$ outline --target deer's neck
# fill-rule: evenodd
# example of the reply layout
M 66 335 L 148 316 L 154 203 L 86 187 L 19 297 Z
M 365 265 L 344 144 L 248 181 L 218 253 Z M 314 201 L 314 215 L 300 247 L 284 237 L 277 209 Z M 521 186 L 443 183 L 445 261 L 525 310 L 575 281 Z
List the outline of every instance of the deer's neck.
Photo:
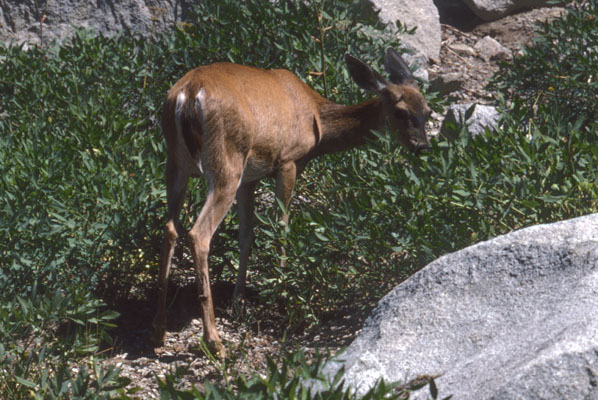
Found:
M 321 106 L 319 111 L 321 124 L 320 141 L 313 150 L 312 155 L 314 157 L 325 154 L 346 150 L 366 144 L 366 139 L 373 138 L 372 129 L 380 129 L 384 123 L 384 116 L 382 110 L 382 101 L 378 98 L 376 98 L 356 105 L 343 105 L 332 103 L 326 103 Z

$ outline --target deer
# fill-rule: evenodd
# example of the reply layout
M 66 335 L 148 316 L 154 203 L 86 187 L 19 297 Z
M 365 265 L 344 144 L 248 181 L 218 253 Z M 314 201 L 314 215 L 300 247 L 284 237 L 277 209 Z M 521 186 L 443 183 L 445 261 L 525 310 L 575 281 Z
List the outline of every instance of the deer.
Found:
M 425 126 L 431 112 L 406 61 L 390 47 L 385 53 L 384 64 L 389 80 L 362 61 L 347 53 L 344 58 L 350 75 L 359 88 L 378 96 L 356 105 L 337 104 L 320 95 L 289 70 L 281 69 L 266 70 L 232 63 L 216 63 L 191 69 L 168 91 L 163 111 L 162 130 L 167 146 L 166 177 L 167 201 L 167 221 L 160 255 L 158 283 L 158 306 L 153 322 L 152 343 L 158 347 L 164 343 L 166 332 L 166 300 L 168 276 L 177 239 L 184 233 L 179 218 L 189 178 L 203 176 L 208 182 L 208 193 L 200 213 L 188 233 L 199 290 L 204 340 L 219 354 L 226 354 L 217 329 L 211 292 L 208 262 L 211 238 L 236 199 L 238 208 L 240 257 L 233 298 L 244 295 L 246 272 L 254 236 L 255 215 L 253 210 L 257 182 L 271 176 L 276 179 L 275 194 L 284 207 L 279 217 L 285 224 L 289 222 L 288 208 L 296 181 L 310 160 L 325 154 L 341 151 L 364 145 L 376 137 L 372 131 L 384 129 L 387 120 L 392 130 L 396 132 L 399 144 L 416 153 L 430 146 Z

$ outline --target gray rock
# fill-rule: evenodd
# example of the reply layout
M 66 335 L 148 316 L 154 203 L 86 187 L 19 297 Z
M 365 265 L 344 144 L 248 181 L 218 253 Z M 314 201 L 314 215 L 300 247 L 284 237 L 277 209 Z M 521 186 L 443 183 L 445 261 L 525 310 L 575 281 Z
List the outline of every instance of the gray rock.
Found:
M 454 92 L 460 90 L 464 83 L 461 73 L 445 73 L 437 76 L 430 80 L 430 90 L 432 91 L 439 92 L 440 95 L 447 95 Z
M 526 9 L 536 8 L 549 6 L 549 0 L 463 0 L 475 14 L 485 21 L 493 21 L 521 10 Z M 563 4 L 568 1 L 562 1 Z
M 500 115 L 496 108 L 492 106 L 476 104 L 473 112 L 469 119 L 464 120 L 467 112 L 475 103 L 468 103 L 466 104 L 452 104 L 447 111 L 440 130 L 441 135 L 451 140 L 455 139 L 455 136 L 458 131 L 464 124 L 468 126 L 469 133 L 473 136 L 483 133 L 487 127 L 493 132 L 497 126 Z M 449 129 L 449 125 L 453 125 L 457 127 L 457 132 Z
M 34 1 L 5 0 L 0 2 L 0 41 L 10 43 L 39 43 L 41 36 L 45 43 L 55 39 L 61 41 L 72 36 L 74 31 L 73 26 L 88 28 L 104 35 L 111 35 L 124 32 L 148 37 L 151 35 L 171 28 L 174 23 L 181 21 L 188 7 L 185 1 L 175 0 L 102 0 L 95 2 L 90 2 L 75 0 L 51 0 Z M 46 16 L 42 25 L 41 22 L 43 14 Z
M 507 60 L 512 58 L 512 54 L 511 50 L 505 47 L 499 42 L 490 36 L 486 36 L 481 39 L 475 44 L 474 49 L 478 52 L 479 56 L 487 62 L 491 60 Z
M 408 51 L 401 55 L 410 67 L 415 78 L 419 79 L 426 82 L 429 81 L 429 74 L 427 68 L 428 60 L 425 54 L 416 50 L 408 45 L 405 45 Z
M 477 53 L 472 47 L 462 43 L 453 43 L 447 46 L 455 52 L 460 55 L 471 56 L 477 56 Z
M 436 381 L 441 398 L 452 394 L 454 399 L 464 400 L 471 399 L 598 399 L 598 213 L 562 222 L 523 229 L 439 258 L 397 287 L 383 298 L 367 320 L 361 333 L 340 357 L 346 370 L 347 383 L 363 392 L 382 377 L 387 381 L 407 380 L 421 374 L 435 375 L 442 374 Z M 427 388 L 413 394 L 414 399 L 426 399 Z M 328 372 L 338 369 L 339 364 L 329 364 Z
M 441 31 L 438 11 L 432 0 L 360 0 L 366 11 L 376 13 L 382 21 L 394 23 L 399 20 L 409 28 L 418 27 L 414 35 L 403 35 L 401 38 L 405 43 L 425 54 L 428 59 L 439 60 L 441 37 Z

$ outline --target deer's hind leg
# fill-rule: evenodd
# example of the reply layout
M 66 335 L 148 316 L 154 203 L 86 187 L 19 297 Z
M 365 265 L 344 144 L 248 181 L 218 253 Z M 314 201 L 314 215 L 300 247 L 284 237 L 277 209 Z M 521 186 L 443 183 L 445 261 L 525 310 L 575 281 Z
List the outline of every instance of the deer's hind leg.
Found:
M 208 262 L 208 256 L 211 239 L 222 220 L 232 205 L 241 177 L 242 168 L 238 168 L 238 173 L 225 174 L 221 173 L 210 180 L 210 189 L 204 205 L 198 218 L 189 232 L 190 242 L 196 270 L 202 311 L 202 316 L 204 331 L 204 339 L 215 348 L 217 352 L 223 354 L 224 352 L 215 322 L 215 317 L 210 285 Z
M 164 232 L 164 237 L 161 248 L 160 261 L 160 267 L 158 281 L 159 298 L 157 311 L 153 321 L 153 331 L 151 339 L 152 344 L 159 346 L 164 343 L 166 331 L 166 304 L 168 280 L 172 259 L 177 239 L 181 232 L 181 228 L 179 220 L 180 212 L 184 201 L 188 179 L 187 175 L 177 168 L 173 161 L 168 159 L 166 169 L 168 220 Z

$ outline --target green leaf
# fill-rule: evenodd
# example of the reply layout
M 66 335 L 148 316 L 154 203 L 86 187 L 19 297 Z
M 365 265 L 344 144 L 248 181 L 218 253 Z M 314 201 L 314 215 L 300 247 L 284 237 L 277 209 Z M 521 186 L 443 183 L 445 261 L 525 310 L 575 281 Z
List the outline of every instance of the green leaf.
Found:
M 37 388 L 37 384 L 34 382 L 30 380 L 17 376 L 14 377 L 17 382 L 27 387 L 32 388 Z

